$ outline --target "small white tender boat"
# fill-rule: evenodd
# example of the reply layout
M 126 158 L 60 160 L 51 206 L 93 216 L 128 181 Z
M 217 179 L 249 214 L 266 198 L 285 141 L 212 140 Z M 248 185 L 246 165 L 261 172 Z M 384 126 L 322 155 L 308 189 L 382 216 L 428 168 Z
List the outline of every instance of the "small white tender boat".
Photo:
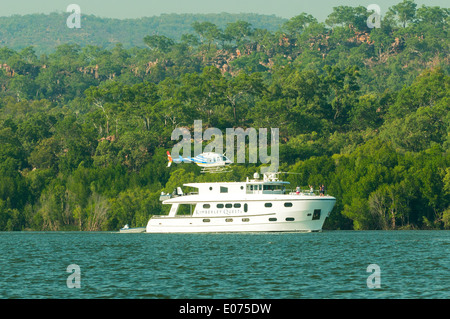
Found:
M 127 224 L 122 228 L 120 229 L 120 233 L 142 233 L 146 231 L 146 227 L 144 227 L 130 228 L 128 224 Z

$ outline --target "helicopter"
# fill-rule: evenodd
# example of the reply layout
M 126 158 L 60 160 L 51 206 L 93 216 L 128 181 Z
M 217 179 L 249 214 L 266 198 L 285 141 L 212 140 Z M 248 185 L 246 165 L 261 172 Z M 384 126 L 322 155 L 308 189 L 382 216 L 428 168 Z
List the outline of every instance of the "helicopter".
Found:
M 194 163 L 203 169 L 200 171 L 203 173 L 213 173 L 226 172 L 226 166 L 232 164 L 232 161 L 223 154 L 216 153 L 212 152 L 208 152 L 202 153 L 194 157 L 188 157 L 184 158 L 180 154 L 178 158 L 172 158 L 172 157 L 169 151 L 167 151 L 168 161 L 168 167 L 170 167 L 173 162 L 178 163 Z

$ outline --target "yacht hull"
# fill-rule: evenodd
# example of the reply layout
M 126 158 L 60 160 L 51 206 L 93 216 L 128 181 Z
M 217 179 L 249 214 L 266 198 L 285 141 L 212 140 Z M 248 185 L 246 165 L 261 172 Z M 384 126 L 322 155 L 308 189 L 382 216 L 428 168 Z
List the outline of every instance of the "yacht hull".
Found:
M 255 209 L 244 212 L 238 210 L 220 211 L 216 210 L 211 212 L 204 211 L 196 209 L 193 215 L 183 216 L 153 216 L 148 222 L 146 229 L 146 233 L 195 233 L 228 232 L 320 232 L 335 203 L 334 197 L 326 198 L 315 197 L 315 199 L 311 198 L 299 199 L 287 199 L 272 201 L 274 207 L 266 208 L 263 205 L 268 201 L 262 201 L 251 203 Z M 287 202 L 292 203 L 292 207 L 285 207 L 283 203 Z

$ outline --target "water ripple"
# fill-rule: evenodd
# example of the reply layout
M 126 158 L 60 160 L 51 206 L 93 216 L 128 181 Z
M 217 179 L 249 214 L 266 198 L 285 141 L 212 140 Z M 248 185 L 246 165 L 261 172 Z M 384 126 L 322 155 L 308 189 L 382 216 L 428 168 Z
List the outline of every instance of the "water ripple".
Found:
M 322 233 L 300 234 L 295 233 L 227 234 L 137 234 L 62 232 L 34 232 L 0 233 L 0 245 L 2 249 L 0 287 L 0 298 L 190 298 L 270 298 L 277 299 L 316 298 L 449 298 L 450 231 L 373 231 L 367 232 L 345 231 L 331 231 Z M 77 264 L 81 270 L 81 289 L 69 289 L 66 284 L 69 274 L 66 270 L 69 264 Z M 381 270 L 381 288 L 369 289 L 367 285 L 369 274 L 366 267 L 371 264 L 378 264 Z

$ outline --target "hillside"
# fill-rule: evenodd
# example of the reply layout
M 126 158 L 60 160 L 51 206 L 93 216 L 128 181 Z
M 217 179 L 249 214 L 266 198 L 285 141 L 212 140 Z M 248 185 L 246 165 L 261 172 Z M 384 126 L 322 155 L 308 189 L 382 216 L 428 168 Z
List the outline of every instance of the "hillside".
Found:
M 254 14 L 231 14 L 227 13 L 215 14 L 164 14 L 157 16 L 135 19 L 120 19 L 102 18 L 91 15 L 82 15 L 81 22 L 81 29 L 69 29 L 65 22 L 71 13 L 53 13 L 49 14 L 35 14 L 20 16 L 0 17 L 0 45 L 19 50 L 29 46 L 33 46 L 38 55 L 42 53 L 50 53 L 59 45 L 68 43 L 82 46 L 94 45 L 110 49 L 114 47 L 117 43 L 121 43 L 126 48 L 137 46 L 144 47 L 143 38 L 148 35 L 154 34 L 163 35 L 179 41 L 182 35 L 193 32 L 192 23 L 196 21 L 201 22 L 209 21 L 223 28 L 228 23 L 235 22 L 239 20 L 246 21 L 256 28 L 266 29 L 272 31 L 277 30 L 281 24 L 285 22 L 285 19 L 273 16 Z
M 227 128 L 280 128 L 279 171 L 298 173 L 286 176 L 292 187 L 325 184 L 328 192 L 338 199 L 324 229 L 450 229 L 450 63 L 449 9 L 423 6 L 418 8 L 412 0 L 405 0 L 391 8 L 381 21 L 381 28 L 369 29 L 365 23 L 368 13 L 365 7 L 336 7 L 323 24 L 309 14 L 298 14 L 272 32 L 241 20 L 221 26 L 208 21 L 193 21 L 191 32 L 177 38 L 147 32 L 141 40 L 144 45 L 127 47 L 116 42 L 110 49 L 101 46 L 62 43 L 47 54 L 38 55 L 32 47 L 14 49 L 2 45 L 0 51 L 0 230 L 116 230 L 123 225 L 144 226 L 151 214 L 164 214 L 164 208 L 158 200 L 161 191 L 169 192 L 184 182 L 243 180 L 261 168 L 262 163 L 234 164 L 232 172 L 221 174 L 201 174 L 195 165 L 173 165 L 168 169 L 166 153 L 177 141 L 170 140 L 173 129 L 183 127 L 192 131 L 194 120 L 202 120 L 203 130 L 213 127 L 225 132 Z M 22 17 L 16 17 L 9 22 L 17 29 Z

